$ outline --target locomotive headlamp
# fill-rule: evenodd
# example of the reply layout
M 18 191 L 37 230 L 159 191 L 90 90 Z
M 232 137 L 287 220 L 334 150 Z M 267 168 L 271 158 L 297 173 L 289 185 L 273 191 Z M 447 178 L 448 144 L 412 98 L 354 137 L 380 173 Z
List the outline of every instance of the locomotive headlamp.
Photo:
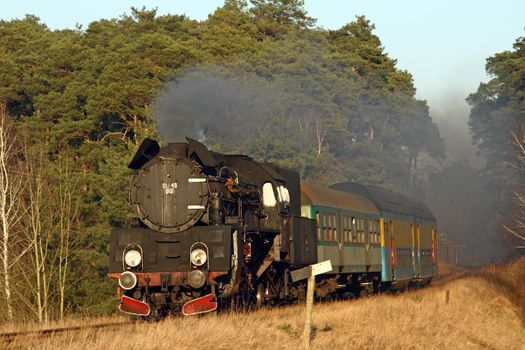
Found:
M 190 255 L 190 259 L 192 263 L 193 264 L 197 266 L 201 266 L 205 264 L 207 260 L 207 256 L 206 252 L 202 249 L 196 249 L 192 251 Z
M 137 283 L 137 278 L 135 274 L 129 271 L 126 271 L 121 274 L 119 278 L 119 284 L 121 288 L 125 290 L 129 290 L 135 287 Z
M 132 249 L 125 253 L 124 260 L 126 264 L 130 267 L 137 267 L 141 262 L 141 254 L 139 251 Z
M 204 286 L 206 282 L 206 277 L 204 273 L 200 270 L 192 270 L 188 275 L 188 281 L 191 287 L 196 289 L 200 288 Z

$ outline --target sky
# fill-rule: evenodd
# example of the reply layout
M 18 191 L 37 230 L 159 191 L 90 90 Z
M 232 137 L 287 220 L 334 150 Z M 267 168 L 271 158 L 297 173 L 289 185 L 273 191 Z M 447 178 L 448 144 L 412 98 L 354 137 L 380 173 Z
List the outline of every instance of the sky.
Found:
M 489 81 L 484 68 L 487 58 L 498 52 L 512 49 L 512 45 L 518 37 L 525 36 L 525 0 L 501 0 L 497 1 L 477 0 L 372 0 L 365 1 L 339 0 L 305 0 L 305 7 L 309 15 L 317 19 L 317 25 L 327 29 L 336 29 L 353 20 L 356 15 L 365 15 L 376 27 L 375 31 L 389 56 L 396 59 L 398 68 L 409 71 L 413 76 L 418 98 L 428 101 L 432 117 L 438 124 L 447 143 L 449 159 L 467 158 L 477 167 L 481 162 L 475 156 L 476 149 L 471 146 L 466 121 L 470 110 L 464 100 L 471 93 L 475 92 L 481 81 Z M 223 4 L 223 0 L 93 0 L 80 2 L 68 0 L 0 0 L 0 20 L 23 18 L 25 14 L 34 14 L 52 29 L 74 28 L 77 23 L 86 28 L 90 22 L 103 18 L 116 18 L 125 13 L 130 13 L 130 7 L 158 8 L 158 14 L 184 14 L 193 19 L 202 20 Z

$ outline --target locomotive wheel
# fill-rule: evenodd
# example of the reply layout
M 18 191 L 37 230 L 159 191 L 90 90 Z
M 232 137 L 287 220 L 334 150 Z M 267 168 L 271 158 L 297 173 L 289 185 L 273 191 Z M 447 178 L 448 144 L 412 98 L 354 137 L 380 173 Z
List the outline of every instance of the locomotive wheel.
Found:
M 255 294 L 250 286 L 245 283 L 241 283 L 238 291 L 231 299 L 231 309 L 237 311 L 249 311 L 256 306 L 256 299 Z
M 257 303 L 256 298 L 256 293 L 253 287 L 249 285 L 246 271 L 247 270 L 243 269 L 242 274 L 242 279 L 239 285 L 239 288 L 235 294 L 231 298 L 230 302 L 230 306 L 231 310 L 242 311 L 248 311 L 255 308 Z
M 266 303 L 266 297 L 267 285 L 266 281 L 262 281 L 257 285 L 256 292 L 256 308 L 260 308 L 264 306 Z
M 268 301 L 273 305 L 279 305 L 282 300 L 284 300 L 281 295 L 284 290 L 284 281 L 283 270 L 278 268 L 275 266 L 270 266 L 265 274 L 266 274 L 266 278 L 268 282 Z

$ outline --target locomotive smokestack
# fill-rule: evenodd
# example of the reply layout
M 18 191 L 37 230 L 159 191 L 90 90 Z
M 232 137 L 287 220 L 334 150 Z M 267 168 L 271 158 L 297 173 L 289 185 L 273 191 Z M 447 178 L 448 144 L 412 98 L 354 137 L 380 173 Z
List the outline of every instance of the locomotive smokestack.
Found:
M 206 141 L 207 139 L 205 134 L 206 130 L 205 128 L 198 128 L 195 133 L 196 135 L 196 139 L 201 143 L 206 144 Z

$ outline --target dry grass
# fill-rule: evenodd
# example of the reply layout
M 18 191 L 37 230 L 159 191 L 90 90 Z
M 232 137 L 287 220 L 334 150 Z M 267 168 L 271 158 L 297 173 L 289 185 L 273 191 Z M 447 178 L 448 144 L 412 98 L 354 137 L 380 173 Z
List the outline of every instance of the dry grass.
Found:
M 508 272 L 508 285 L 500 285 L 491 272 L 483 271 L 448 281 L 425 289 L 393 295 L 384 295 L 350 301 L 316 304 L 313 317 L 315 328 L 312 341 L 312 349 L 525 349 L 525 329 L 516 295 L 508 295 L 510 286 L 519 286 L 525 275 L 525 258 L 517 264 L 501 267 L 500 272 Z M 295 306 L 281 309 L 267 309 L 247 314 L 227 314 L 198 317 L 168 319 L 157 323 L 137 323 L 120 330 L 85 331 L 36 340 L 21 339 L 10 344 L 9 348 L 38 349 L 54 349 L 58 348 L 81 349 L 87 348 L 98 349 L 264 349 L 297 349 L 303 346 L 301 335 L 304 323 L 304 306 Z M 451 300 L 446 304 L 445 297 L 447 289 Z

